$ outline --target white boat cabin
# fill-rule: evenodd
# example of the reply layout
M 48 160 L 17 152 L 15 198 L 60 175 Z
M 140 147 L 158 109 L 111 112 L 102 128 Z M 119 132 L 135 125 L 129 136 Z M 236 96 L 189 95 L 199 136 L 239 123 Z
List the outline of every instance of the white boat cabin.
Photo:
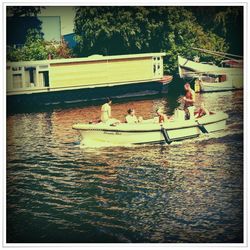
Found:
M 33 61 L 11 62 L 7 62 L 7 95 L 26 94 L 40 92 L 54 91 L 87 88 L 111 86 L 138 83 L 157 81 L 161 80 L 163 77 L 163 58 L 166 53 L 146 53 L 142 54 L 109 56 L 95 55 L 83 58 L 58 59 L 50 60 Z

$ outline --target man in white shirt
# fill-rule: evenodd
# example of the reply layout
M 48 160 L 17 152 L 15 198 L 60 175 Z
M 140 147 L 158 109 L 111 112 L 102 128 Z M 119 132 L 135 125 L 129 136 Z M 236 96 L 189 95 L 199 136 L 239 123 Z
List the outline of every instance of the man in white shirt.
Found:
M 126 123 L 138 123 L 139 122 L 138 119 L 135 114 L 135 110 L 133 109 L 129 109 L 128 111 L 128 115 L 125 117 Z
M 111 108 L 112 100 L 108 98 L 107 99 L 106 103 L 102 105 L 101 110 L 101 121 L 105 123 L 111 118 Z

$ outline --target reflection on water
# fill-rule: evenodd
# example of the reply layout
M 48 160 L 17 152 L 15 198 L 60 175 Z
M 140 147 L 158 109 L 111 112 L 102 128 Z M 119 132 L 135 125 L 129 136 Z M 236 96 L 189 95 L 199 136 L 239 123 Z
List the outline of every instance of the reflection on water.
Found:
M 199 138 L 171 144 L 171 146 L 145 146 L 90 148 L 80 149 L 78 133 L 71 129 L 73 123 L 99 119 L 100 107 L 95 106 L 31 114 L 19 114 L 7 117 L 8 152 L 7 179 L 7 242 L 185 242 L 243 242 L 243 236 L 243 115 L 243 91 L 212 93 L 197 95 L 197 103 L 204 102 L 209 110 L 223 110 L 229 114 L 228 129 L 222 132 L 203 136 Z M 112 113 L 115 118 L 123 120 L 128 108 L 135 108 L 138 116 L 142 116 L 146 119 L 153 116 L 157 106 L 164 105 L 169 115 L 178 104 L 168 101 L 167 96 L 153 100 L 133 101 L 112 105 Z

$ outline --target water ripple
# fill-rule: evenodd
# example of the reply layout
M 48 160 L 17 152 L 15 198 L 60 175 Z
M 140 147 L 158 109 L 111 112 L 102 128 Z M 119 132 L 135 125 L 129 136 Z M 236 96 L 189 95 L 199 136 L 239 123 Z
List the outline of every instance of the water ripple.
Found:
M 80 148 L 78 134 L 70 128 L 75 121 L 85 121 L 84 112 L 91 114 L 98 112 L 99 107 L 87 107 L 80 109 L 61 110 L 45 113 L 17 115 L 8 117 L 7 211 L 7 228 L 8 242 L 159 242 L 216 242 L 243 242 L 243 149 L 242 94 L 238 92 L 202 94 L 197 100 L 205 101 L 210 109 L 215 110 L 221 109 L 229 113 L 228 130 L 213 134 L 205 135 L 195 139 L 178 142 L 166 146 L 146 145 L 123 147 Z M 124 115 L 119 111 L 131 106 L 137 107 L 138 112 L 145 110 L 144 118 L 148 114 L 153 114 L 155 105 L 161 103 L 167 105 L 166 99 L 162 98 L 154 100 L 147 100 L 121 104 L 114 104 L 114 116 L 121 119 Z

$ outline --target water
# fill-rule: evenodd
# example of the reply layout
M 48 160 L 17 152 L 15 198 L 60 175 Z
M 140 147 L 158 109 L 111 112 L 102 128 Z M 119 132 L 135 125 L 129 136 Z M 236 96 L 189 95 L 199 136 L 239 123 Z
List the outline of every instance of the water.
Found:
M 112 242 L 142 242 L 187 243 L 192 242 L 215 243 L 243 242 L 243 91 L 226 92 L 201 94 L 197 96 L 197 103 L 204 102 L 209 110 L 222 110 L 229 114 L 228 128 L 224 131 L 208 135 L 204 135 L 199 138 L 161 146 L 151 145 L 144 146 L 116 147 L 80 148 L 78 133 L 70 128 L 73 123 L 99 119 L 99 106 L 65 109 L 44 112 L 10 115 L 7 120 L 7 242 L 59 243 Z M 137 114 L 151 119 L 157 106 L 164 105 L 167 113 L 171 114 L 176 106 L 175 98 L 166 96 L 152 99 L 119 103 L 113 103 L 112 112 L 114 117 L 123 120 L 127 109 L 131 107 L 136 109 Z

